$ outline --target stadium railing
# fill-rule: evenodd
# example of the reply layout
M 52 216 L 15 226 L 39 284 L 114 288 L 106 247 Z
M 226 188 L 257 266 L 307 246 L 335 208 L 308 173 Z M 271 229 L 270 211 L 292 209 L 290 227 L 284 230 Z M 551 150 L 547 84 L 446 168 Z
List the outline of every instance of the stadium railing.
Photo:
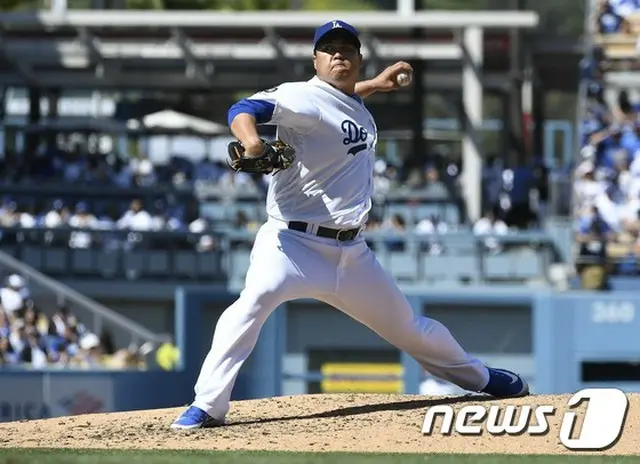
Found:
M 209 231 L 202 233 L 164 232 L 141 232 L 122 230 L 88 230 L 65 228 L 50 229 L 35 228 L 31 229 L 4 229 L 0 241 L 0 250 L 15 258 L 55 278 L 128 280 L 132 281 L 211 282 L 243 281 L 249 263 L 249 258 L 255 232 L 243 231 Z M 384 267 L 398 280 L 411 283 L 425 283 L 441 281 L 462 283 L 521 282 L 533 280 L 549 282 L 549 266 L 555 263 L 566 263 L 566 257 L 555 239 L 546 232 L 519 232 L 501 236 L 475 235 L 470 231 L 461 231 L 444 234 L 418 234 L 414 232 L 393 233 L 365 230 L 364 236 Z M 70 236 L 79 231 L 92 239 L 88 248 L 73 248 L 69 246 Z
M 157 345 L 171 340 L 171 336 L 167 334 L 158 334 L 98 302 L 82 294 L 68 286 L 48 276 L 31 266 L 0 250 L 0 270 L 7 274 L 19 274 L 26 280 L 30 294 L 29 298 L 34 300 L 38 309 L 51 313 L 57 309 L 64 307 L 81 322 L 93 333 L 100 334 L 104 328 L 115 329 L 121 334 L 125 332 L 128 336 L 127 343 L 138 345 L 145 343 Z

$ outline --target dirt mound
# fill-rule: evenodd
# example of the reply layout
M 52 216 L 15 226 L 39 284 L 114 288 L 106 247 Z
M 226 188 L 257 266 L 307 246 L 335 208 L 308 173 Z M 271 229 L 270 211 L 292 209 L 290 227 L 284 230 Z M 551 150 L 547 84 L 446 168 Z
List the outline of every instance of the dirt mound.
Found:
M 558 454 L 577 454 L 566 449 L 559 441 L 560 424 L 569 395 L 555 396 L 541 395 L 506 401 L 490 401 L 480 397 L 458 397 L 438 398 L 410 395 L 335 394 L 331 395 L 304 395 L 234 402 L 228 417 L 228 425 L 219 428 L 182 432 L 171 431 L 168 426 L 183 408 L 89 415 L 0 424 L 0 448 L 36 448 L 187 449 L 221 450 L 347 451 L 368 452 Z M 426 437 L 421 431 L 427 407 L 444 403 L 453 404 L 457 409 L 470 404 L 517 404 L 535 407 L 542 404 L 555 406 L 557 413 L 549 418 L 550 432 L 545 436 L 488 436 L 485 431 L 481 436 L 467 437 L 457 435 L 443 436 L 437 433 Z M 629 395 L 630 405 L 623 436 L 606 454 L 640 454 L 637 439 L 640 417 L 636 412 L 640 406 L 640 395 Z

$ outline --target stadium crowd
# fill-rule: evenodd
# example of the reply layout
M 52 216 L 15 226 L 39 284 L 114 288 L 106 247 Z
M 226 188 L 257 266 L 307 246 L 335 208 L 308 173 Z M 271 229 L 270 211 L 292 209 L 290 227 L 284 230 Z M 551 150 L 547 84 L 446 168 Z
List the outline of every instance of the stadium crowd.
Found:
M 136 236 L 112 235 L 106 234 L 106 239 L 95 232 L 121 231 L 142 232 L 188 232 L 199 235 L 192 245 L 199 252 L 210 251 L 216 245 L 212 235 L 208 234 L 211 230 L 210 220 L 200 217 L 197 211 L 190 211 L 182 206 L 174 209 L 166 208 L 160 199 L 151 208 L 146 209 L 141 199 L 133 199 L 128 206 L 124 207 L 117 202 L 111 202 L 105 207 L 96 206 L 96 210 L 92 211 L 87 202 L 81 200 L 74 204 L 69 204 L 61 199 L 55 199 L 48 205 L 37 205 L 32 202 L 26 202 L 20 205 L 9 196 L 5 196 L 0 205 L 0 224 L 5 230 L 0 232 L 0 243 L 9 241 L 16 236 L 8 231 L 12 228 L 17 228 L 23 232 L 35 228 L 47 228 L 52 232 L 41 237 L 49 245 L 55 242 L 65 241 L 70 248 L 85 249 L 100 247 L 116 247 L 136 242 Z M 68 234 L 56 233 L 67 230 Z
M 0 245 L 10 245 L 16 240 L 60 248 L 127 251 L 131 249 L 194 250 L 201 253 L 219 250 L 218 232 L 247 230 L 255 232 L 264 218 L 263 200 L 259 194 L 252 206 L 238 207 L 231 194 L 223 201 L 197 201 L 188 207 L 181 201 L 144 201 L 136 198 L 128 204 L 107 199 L 109 195 L 90 201 L 67 196 L 42 203 L 17 201 L 6 195 L 0 202 L 0 223 L 5 229 L 0 232 Z M 486 250 L 492 254 L 500 253 L 503 249 L 494 237 L 507 234 L 515 230 L 540 226 L 542 208 L 535 212 L 531 202 L 531 190 L 535 190 L 539 199 L 545 198 L 544 172 L 535 173 L 539 167 L 511 170 L 493 158 L 485 167 L 483 174 L 484 215 L 473 224 L 463 222 L 456 198 L 460 190 L 459 167 L 453 160 L 433 156 L 424 167 L 404 172 L 405 167 L 380 158 L 374 165 L 374 192 L 375 204 L 367 225 L 367 231 L 388 233 L 383 242 L 388 251 L 405 252 L 406 242 L 400 235 L 408 231 L 424 237 L 420 243 L 421 252 L 440 256 L 446 252 L 444 235 L 459 232 L 488 236 L 484 241 Z M 36 163 L 20 163 L 21 156 L 5 162 L 11 166 L 22 166 L 28 170 L 19 175 L 11 175 L 11 168 L 0 177 L 0 182 L 28 185 L 38 183 L 83 185 L 87 192 L 102 188 L 102 184 L 94 185 L 94 170 L 109 179 L 105 185 L 127 188 L 137 186 L 142 193 L 158 185 L 164 186 L 180 173 L 184 173 L 184 185 L 195 187 L 196 182 L 220 185 L 221 178 L 225 189 L 232 186 L 245 193 L 251 190 L 248 185 L 267 187 L 270 176 L 255 177 L 233 172 L 227 167 L 211 161 L 194 162 L 175 156 L 168 167 L 156 165 L 145 157 L 109 164 L 110 155 L 82 155 L 77 152 L 70 156 L 56 150 L 49 170 Z M 229 242 L 233 249 L 250 249 L 251 243 L 243 238 Z M 204 166 L 212 168 L 207 177 L 202 169 L 195 177 L 194 172 Z M 394 207 L 390 208 L 385 200 L 396 197 Z M 146 232 L 172 232 L 158 236 Z M 26 233 L 35 227 L 39 230 L 32 234 Z M 125 171 L 133 176 L 121 176 Z M 222 209 L 224 218 L 217 216 Z M 372 249 L 378 246 L 371 240 Z M 211 205 L 218 212 L 212 213 Z
M 587 89 L 585 115 L 582 122 L 580 155 L 574 170 L 573 199 L 573 212 L 576 223 L 575 234 L 578 250 L 576 264 L 585 288 L 605 289 L 608 275 L 637 275 L 640 271 L 638 264 L 640 252 L 640 102 L 626 90 L 621 90 L 614 95 L 607 91 L 603 77 L 606 64 L 603 49 L 595 48 L 593 56 L 583 62 L 583 78 Z
M 629 21 L 629 15 L 640 12 L 640 2 L 637 0 L 598 0 L 597 7 L 594 12 L 592 23 L 592 28 L 593 32 L 601 34 L 607 34 L 626 33 L 631 31 L 631 25 Z
M 0 162 L 0 182 L 18 185 L 35 185 L 67 183 L 81 186 L 131 188 L 142 187 L 171 186 L 177 189 L 191 189 L 200 182 L 211 183 L 228 190 L 238 189 L 258 191 L 265 186 L 244 174 L 237 174 L 229 170 L 225 163 L 204 158 L 195 162 L 185 157 L 172 156 L 167 164 L 155 163 L 145 155 L 130 157 L 119 156 L 112 153 L 100 154 L 90 154 L 80 149 L 64 150 L 56 148 L 48 149 L 43 147 L 35 154 L 6 151 Z
M 122 369 L 132 368 L 137 369 L 144 367 L 144 356 L 146 347 L 131 346 L 125 349 L 117 350 L 108 331 L 104 331 L 100 334 L 93 333 L 65 306 L 42 308 L 31 297 L 31 291 L 25 279 L 16 273 L 7 277 L 4 285 L 0 290 L 0 369 L 16 367 L 31 369 L 53 368 L 66 369 L 92 369 L 99 368 Z

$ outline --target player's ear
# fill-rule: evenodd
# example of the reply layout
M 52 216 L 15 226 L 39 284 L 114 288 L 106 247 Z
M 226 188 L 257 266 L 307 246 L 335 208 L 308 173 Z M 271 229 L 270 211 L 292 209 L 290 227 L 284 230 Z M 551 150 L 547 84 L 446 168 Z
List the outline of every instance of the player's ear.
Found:
M 313 60 L 312 58 L 314 68 L 316 72 L 318 71 L 317 66 L 317 56 L 315 51 L 314 50 Z

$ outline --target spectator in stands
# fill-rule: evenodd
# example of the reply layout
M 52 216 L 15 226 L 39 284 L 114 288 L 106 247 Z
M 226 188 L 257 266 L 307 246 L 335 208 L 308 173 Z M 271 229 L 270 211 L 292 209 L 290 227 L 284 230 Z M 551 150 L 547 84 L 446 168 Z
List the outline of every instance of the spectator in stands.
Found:
M 197 218 L 189 224 L 189 231 L 193 234 L 203 234 L 198 236 L 195 243 L 195 247 L 198 252 L 203 252 L 212 250 L 214 246 L 215 242 L 213 236 L 207 233 L 211 228 L 209 222 L 204 218 Z
M 27 342 L 27 334 L 25 324 L 22 319 L 15 319 L 12 324 L 11 328 L 11 332 L 9 336 L 9 340 L 12 346 L 13 350 L 17 353 L 21 353 L 23 349 Z
M 36 314 L 35 326 L 39 334 L 44 337 L 48 336 L 50 328 L 50 319 L 45 313 L 41 311 L 37 311 Z
M 9 228 L 16 226 L 19 222 L 19 214 L 17 211 L 17 203 L 14 201 L 6 198 L 4 203 L 0 209 L 0 226 Z
M 256 232 L 260 226 L 258 222 L 250 219 L 245 211 L 239 210 L 236 214 L 234 222 L 234 228 L 238 230 L 242 230 L 247 231 Z
M 628 202 L 624 205 L 620 214 L 621 224 L 621 230 L 636 237 L 640 232 L 640 191 L 636 191 L 628 195 Z
M 195 183 L 202 183 L 217 182 L 222 175 L 229 169 L 215 162 L 208 158 L 203 158 L 194 166 L 194 179 Z M 270 178 L 267 174 L 265 177 Z
M 535 187 L 535 180 L 532 166 L 525 164 L 519 164 L 513 169 L 507 169 L 503 172 L 504 186 L 509 199 L 509 207 L 504 221 L 509 227 L 513 227 L 524 230 L 528 229 L 535 224 L 537 218 L 532 208 L 531 201 L 531 195 L 532 191 Z
M 538 226 L 541 230 L 544 227 L 543 222 L 546 218 L 549 199 L 549 177 L 550 171 L 543 159 L 537 157 L 533 164 L 532 173 L 533 177 L 532 194 L 533 194 L 535 207 L 534 212 L 538 219 Z
M 101 358 L 102 366 L 113 369 L 145 369 L 146 367 L 145 357 L 153 350 L 153 346 L 149 343 L 145 343 L 139 347 L 135 344 L 131 344 L 128 348 L 118 350 L 111 356 L 104 356 Z
M 142 201 L 139 199 L 134 199 L 131 203 L 130 207 L 120 219 L 117 224 L 118 228 L 136 231 L 148 231 L 152 229 L 153 223 L 152 217 L 147 211 L 143 209 Z
M 111 169 L 105 157 L 97 156 L 94 155 L 89 158 L 89 171 L 86 175 L 86 182 L 94 186 L 107 186 L 112 184 Z
M 446 199 L 450 197 L 449 192 L 445 184 L 441 181 L 439 172 L 435 166 L 428 166 L 425 171 L 425 186 L 423 190 L 426 197 L 432 199 Z
M 27 205 L 19 210 L 17 213 L 18 220 L 16 225 L 19 225 L 19 227 L 25 229 L 29 229 L 35 227 L 37 224 L 35 213 L 35 209 L 32 205 Z
M 88 171 L 87 157 L 82 154 L 77 150 L 72 151 L 64 154 L 63 159 L 58 162 L 58 169 L 62 172 L 62 176 L 65 181 L 69 183 L 84 183 L 86 174 Z
M 132 159 L 130 165 L 133 176 L 133 181 L 136 186 L 143 187 L 151 187 L 156 184 L 157 178 L 154 165 L 152 163 L 146 156 L 140 156 L 142 157 Z
M 593 152 L 589 150 L 585 150 L 584 155 L 589 157 L 595 164 L 595 168 L 599 178 L 605 177 L 609 177 L 615 169 L 615 160 L 619 153 L 623 148 L 621 144 L 622 138 L 622 128 L 619 123 L 615 123 L 601 131 L 590 135 L 589 144 L 593 148 Z
M 589 158 L 580 164 L 576 170 L 576 175 L 577 179 L 574 185 L 574 205 L 578 211 L 591 206 L 594 205 L 597 198 L 606 188 L 606 183 L 595 179 L 595 165 Z
M 50 359 L 51 362 L 60 366 L 64 365 L 69 360 L 62 355 L 66 352 L 66 347 L 67 343 L 65 339 L 58 331 L 52 320 L 48 319 L 47 322 L 47 328 L 46 332 L 41 332 L 44 343 L 48 350 Z
M 100 340 L 93 334 L 88 332 L 81 322 L 64 306 L 59 306 L 55 314 L 50 318 L 36 308 L 32 299 L 26 299 L 22 308 L 12 312 L 10 319 L 0 307 L 0 367 L 10 365 L 22 366 L 37 369 L 48 367 L 60 368 L 75 367 L 91 368 L 95 367 L 128 368 L 137 368 L 144 367 L 144 358 L 153 348 L 148 344 L 138 347 L 121 350 L 116 350 L 108 332 L 103 331 Z M 14 278 L 21 276 L 13 275 L 7 280 L 7 288 L 19 294 L 23 288 L 27 297 L 30 293 L 25 281 L 19 282 Z M 111 362 L 105 364 L 109 354 L 113 354 Z
M 70 234 L 69 243 L 69 248 L 80 249 L 87 249 L 91 248 L 93 241 L 93 236 L 91 230 L 96 230 L 100 227 L 96 217 L 88 212 L 87 206 L 85 202 L 80 202 L 76 205 L 75 214 L 70 217 L 68 225 L 72 228 L 82 230 L 74 231 Z
M 490 236 L 504 236 L 509 232 L 506 223 L 496 217 L 495 213 L 491 209 L 485 213 L 483 217 L 477 220 L 473 227 L 473 232 L 475 236 L 489 236 L 483 240 L 484 247 L 491 253 L 495 254 L 499 253 L 503 248 L 499 240 Z
M 116 352 L 115 343 L 113 339 L 113 334 L 107 328 L 103 328 L 100 334 L 100 344 L 105 355 L 111 355 Z
M 7 337 L 0 336 L 0 367 L 6 366 L 10 366 L 18 364 L 19 360 L 17 354 L 13 348 Z
M 495 156 L 489 156 L 483 166 L 482 173 L 482 202 L 483 210 L 493 209 L 499 204 L 499 198 L 502 188 L 502 175 L 503 167 L 499 157 Z
M 580 217 L 577 226 L 575 237 L 576 242 L 579 246 L 579 256 L 576 264 L 576 268 L 581 279 L 581 287 L 584 289 L 601 290 L 606 288 L 607 276 L 607 242 L 615 239 L 615 232 L 602 217 L 597 207 L 593 206 L 587 213 Z
M 25 294 L 24 290 L 25 286 L 24 280 L 21 276 L 14 274 L 8 277 L 4 287 L 0 289 L 0 301 L 2 308 L 10 317 L 14 312 L 22 310 L 24 307 L 25 300 L 24 296 Z
M 154 204 L 155 211 L 151 219 L 152 223 L 151 229 L 155 231 L 179 231 L 184 229 L 184 225 L 181 220 L 170 212 L 165 206 L 163 202 L 159 201 Z
M 30 299 L 31 293 L 30 289 L 26 282 L 25 278 L 18 274 L 13 274 L 8 278 L 11 279 L 10 284 L 16 287 L 21 296 L 22 297 L 26 307 L 30 307 L 35 303 Z
M 422 235 L 428 235 L 429 237 L 421 243 L 421 249 L 430 255 L 434 256 L 441 255 L 444 251 L 443 241 L 436 236 L 446 234 L 448 231 L 448 226 L 438 215 L 434 214 L 429 217 L 421 220 L 417 223 L 415 230 L 416 233 Z
M 102 355 L 103 357 L 103 352 L 99 337 L 92 333 L 86 333 L 80 340 L 80 350 L 78 353 L 77 358 L 78 366 L 86 368 L 93 368 L 102 366 L 103 362 Z
M 63 305 L 58 307 L 55 313 L 52 317 L 51 322 L 54 327 L 55 327 L 55 331 L 59 336 L 64 337 L 66 336 L 67 328 L 67 320 L 69 316 L 68 308 Z
M 117 224 L 120 217 L 120 213 L 116 204 L 110 204 L 102 214 L 98 217 L 98 229 L 102 231 L 108 231 L 117 229 Z M 120 245 L 116 234 L 102 234 L 102 245 L 106 248 L 116 248 Z
M 372 211 L 369 215 L 366 225 L 366 231 L 374 232 L 379 230 L 381 226 L 382 221 L 381 218 L 382 215 L 374 211 Z
M 79 334 L 76 326 L 69 325 L 65 325 L 63 335 L 63 341 L 65 348 L 66 353 L 71 357 L 75 357 L 79 352 L 80 349 L 78 341 L 79 339 Z
M 23 313 L 23 318 L 25 323 L 28 328 L 34 328 L 37 330 L 36 323 L 37 325 L 37 313 L 35 308 L 33 305 L 26 307 Z
M 124 162 L 120 157 L 116 157 L 113 163 L 111 170 L 111 175 L 110 177 L 112 181 L 116 186 L 124 188 L 128 188 L 132 186 L 133 180 L 133 171 L 130 164 Z
M 47 212 L 43 219 L 42 225 L 47 228 L 55 228 L 60 227 L 68 223 L 69 217 L 69 209 L 65 207 L 61 199 L 57 199 L 53 201 L 51 210 Z
M 19 355 L 20 362 L 26 364 L 35 369 L 41 369 L 47 367 L 48 361 L 48 354 L 45 347 L 41 342 L 39 335 L 34 328 L 27 331 L 27 337 L 23 347 Z
M 383 159 L 378 159 L 374 164 L 374 173 L 373 182 L 374 194 L 376 201 L 381 201 L 392 191 L 398 189 L 399 185 L 398 173 L 396 167 L 388 163 Z
M 622 203 L 623 199 L 620 192 L 614 184 L 609 184 L 595 199 L 594 206 L 598 211 L 598 217 L 605 221 L 610 229 L 617 232 L 620 230 L 621 220 L 621 212 L 624 207 Z M 590 210 L 587 214 L 591 214 Z
M 388 193 L 390 189 L 390 180 L 384 175 L 387 166 L 385 161 L 379 158 L 374 164 L 374 168 L 373 185 L 374 193 L 377 198 L 384 198 Z
M 0 338 L 5 338 L 9 336 L 10 332 L 10 323 L 6 313 L 0 307 Z
M 617 106 L 614 105 L 611 109 L 612 117 L 608 119 L 609 124 L 613 123 L 612 119 L 625 126 L 629 124 L 637 125 L 636 117 L 639 109 L 638 104 L 632 102 L 626 89 L 622 89 L 618 94 L 617 101 Z
M 601 34 L 614 34 L 620 32 L 630 32 L 630 28 L 628 22 L 624 20 L 624 16 L 630 12 L 629 5 L 629 0 L 599 0 L 595 13 L 592 26 L 595 32 Z M 613 6 L 616 4 L 620 5 L 617 7 Z
M 625 199 L 629 198 L 632 181 L 632 175 L 630 171 L 629 161 L 630 157 L 628 156 L 624 156 L 616 159 L 615 164 L 615 172 L 612 180 L 615 184 L 616 189 L 620 192 L 621 196 Z
M 389 237 L 385 238 L 385 243 L 390 251 L 404 251 L 405 247 L 405 240 L 401 237 L 397 237 L 397 235 L 406 232 L 406 219 L 400 214 L 395 214 L 381 224 L 380 230 L 389 233 Z

